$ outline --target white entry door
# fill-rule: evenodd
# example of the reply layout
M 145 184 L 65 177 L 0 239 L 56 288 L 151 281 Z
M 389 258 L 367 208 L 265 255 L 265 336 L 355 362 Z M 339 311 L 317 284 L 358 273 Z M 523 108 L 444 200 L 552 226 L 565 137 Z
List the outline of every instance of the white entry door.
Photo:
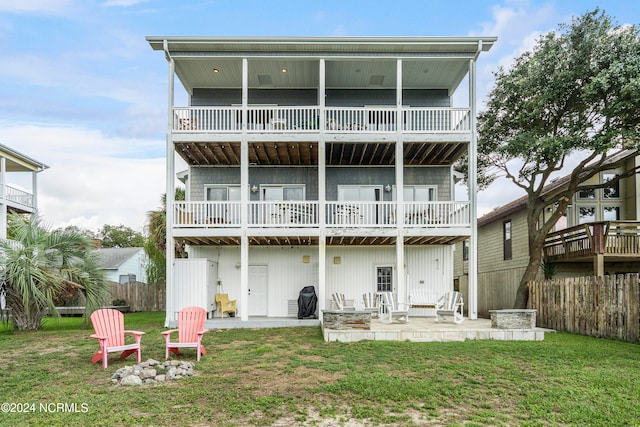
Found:
M 267 266 L 253 265 L 249 265 L 248 280 L 249 284 L 248 289 L 248 316 L 267 316 Z

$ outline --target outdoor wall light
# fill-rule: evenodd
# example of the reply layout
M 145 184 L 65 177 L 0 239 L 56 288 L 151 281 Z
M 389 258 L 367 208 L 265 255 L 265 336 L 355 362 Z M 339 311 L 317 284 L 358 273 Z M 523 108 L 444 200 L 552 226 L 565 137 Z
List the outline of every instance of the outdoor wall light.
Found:
M 392 188 L 390 184 L 386 184 L 384 188 L 386 192 L 390 192 Z
M 258 191 L 258 187 L 254 184 L 251 188 L 251 192 L 254 193 L 256 193 Z

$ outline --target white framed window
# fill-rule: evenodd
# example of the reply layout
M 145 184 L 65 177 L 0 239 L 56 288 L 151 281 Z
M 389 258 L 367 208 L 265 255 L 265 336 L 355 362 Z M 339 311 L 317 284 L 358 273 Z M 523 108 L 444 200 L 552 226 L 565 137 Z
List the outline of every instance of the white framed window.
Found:
M 377 292 L 393 292 L 393 266 L 376 266 L 376 286 Z
M 619 206 L 603 206 L 602 216 L 602 220 L 605 221 L 616 221 L 621 219 L 621 207 Z
M 404 201 L 413 201 L 420 202 L 433 201 L 437 200 L 437 186 L 404 186 L 403 193 Z
M 603 199 L 617 199 L 621 198 L 620 181 L 617 181 L 609 186 L 602 189 L 602 195 Z M 610 172 L 602 172 L 602 180 L 603 184 L 611 181 L 616 178 L 618 174 Z
M 305 185 L 291 184 L 289 185 L 260 185 L 260 196 L 262 201 L 300 201 L 305 200 Z
M 582 190 L 578 192 L 578 199 L 581 200 L 595 200 L 596 198 L 596 191 L 593 189 L 585 189 L 587 190 Z
M 215 203 L 207 206 L 202 221 L 206 221 L 212 223 L 223 223 L 240 224 L 240 213 L 239 204 Z M 206 201 L 217 202 L 238 202 L 241 198 L 241 187 L 238 185 L 205 185 L 205 197 Z
M 578 224 L 588 223 L 589 222 L 593 222 L 597 220 L 597 208 L 594 206 L 580 206 L 577 211 L 578 217 Z
M 205 188 L 205 200 L 210 201 L 240 201 L 240 186 L 213 185 L 206 185 Z
M 338 201 L 382 201 L 382 185 L 364 185 L 360 186 L 356 185 L 338 185 Z

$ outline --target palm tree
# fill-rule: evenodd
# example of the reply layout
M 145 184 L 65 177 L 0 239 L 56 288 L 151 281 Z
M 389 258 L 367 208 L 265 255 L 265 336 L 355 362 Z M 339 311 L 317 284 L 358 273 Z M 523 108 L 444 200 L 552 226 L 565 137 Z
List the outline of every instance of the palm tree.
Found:
M 0 240 L 0 279 L 4 282 L 6 306 L 10 309 L 14 330 L 35 330 L 41 327 L 43 317 L 50 312 L 57 316 L 53 300 L 68 288 L 78 289 L 86 297 L 85 317 L 104 304 L 109 294 L 109 289 L 102 272 L 99 268 L 97 256 L 93 248 L 93 241 L 75 230 L 50 230 L 42 224 L 39 216 L 35 213 L 27 219 L 12 213 L 8 218 L 8 234 L 15 240 Z
M 147 276 L 149 283 L 160 283 L 165 281 L 166 245 L 166 193 L 161 196 L 161 207 L 157 210 L 147 212 L 148 224 L 147 229 L 149 233 L 144 245 L 145 251 L 150 261 L 147 268 Z M 176 242 L 175 249 L 176 258 L 186 258 L 186 253 L 184 244 Z M 181 188 L 175 188 L 175 200 L 181 201 L 185 200 L 185 190 Z

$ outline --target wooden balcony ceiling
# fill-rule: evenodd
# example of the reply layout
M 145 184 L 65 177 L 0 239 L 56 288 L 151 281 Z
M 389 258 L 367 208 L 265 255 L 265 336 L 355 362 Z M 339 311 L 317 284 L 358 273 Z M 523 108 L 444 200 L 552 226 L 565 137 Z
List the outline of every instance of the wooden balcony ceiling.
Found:
M 318 246 L 318 236 L 253 236 L 248 238 L 250 245 L 255 246 L 273 245 L 274 246 Z M 330 246 L 372 246 L 395 245 L 396 241 L 396 237 L 384 236 L 328 236 L 326 244 Z M 201 245 L 240 246 L 240 239 L 237 237 L 204 236 L 194 237 L 183 237 L 176 239 L 185 244 L 198 246 Z M 410 237 L 405 237 L 405 245 L 450 245 L 464 240 L 468 237 L 460 236 L 412 236 Z
M 311 142 L 251 142 L 249 146 L 249 164 L 268 166 L 273 165 L 318 165 L 317 143 Z M 395 162 L 395 143 L 387 142 L 375 142 L 347 143 L 327 143 L 326 154 L 326 165 L 381 165 L 392 166 Z M 240 143 L 182 142 L 175 145 L 177 151 L 184 160 L 190 165 L 202 166 L 207 165 L 240 165 Z M 413 166 L 420 165 L 450 165 L 460 158 L 467 148 L 466 143 L 413 142 L 404 144 L 404 164 Z

